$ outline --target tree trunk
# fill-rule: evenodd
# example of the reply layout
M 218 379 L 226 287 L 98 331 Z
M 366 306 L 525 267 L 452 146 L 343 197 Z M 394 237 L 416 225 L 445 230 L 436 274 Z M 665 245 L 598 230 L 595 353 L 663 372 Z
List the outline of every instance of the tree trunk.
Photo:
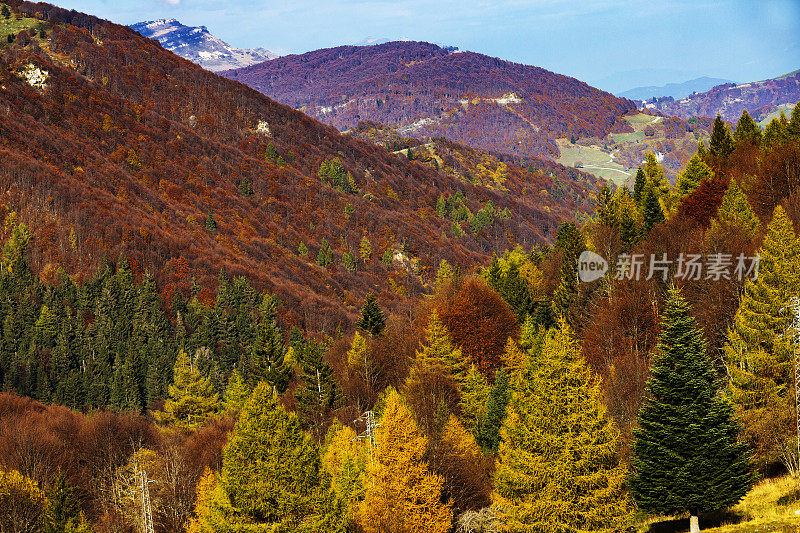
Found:
M 697 514 L 691 514 L 690 517 L 690 533 L 698 533 L 700 532 L 699 521 Z

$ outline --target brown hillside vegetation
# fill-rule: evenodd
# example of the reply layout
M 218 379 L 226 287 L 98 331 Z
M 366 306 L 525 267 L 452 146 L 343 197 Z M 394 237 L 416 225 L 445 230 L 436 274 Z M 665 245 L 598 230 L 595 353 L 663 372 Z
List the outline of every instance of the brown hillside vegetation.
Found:
M 578 184 L 566 175 L 559 186 L 570 188 L 570 194 L 553 196 L 554 176 L 568 170 L 556 166 L 546 175 L 538 171 L 514 173 L 513 182 L 530 193 L 521 197 L 462 182 L 338 132 L 251 89 L 203 70 L 125 27 L 41 3 L 11 2 L 10 6 L 44 30 L 32 37 L 27 33 L 0 49 L 0 150 L 3 215 L 14 212 L 33 229 L 31 266 L 51 276 L 60 268 L 81 280 L 105 256 L 127 255 L 137 276 L 147 269 L 156 275 L 169 303 L 173 292 L 187 290 L 194 275 L 208 300 L 221 267 L 231 275 L 246 275 L 261 289 L 279 294 L 296 323 L 311 329 L 329 328 L 352 314 L 368 289 L 380 294 L 383 301 L 392 302 L 404 294 L 422 292 L 432 269 L 442 258 L 467 269 L 517 242 L 528 246 L 550 239 L 562 218 L 587 207 L 594 182 L 582 174 Z M 513 216 L 471 229 L 468 217 L 454 221 L 435 216 L 438 196 L 460 195 L 470 215 L 490 204 L 498 212 L 508 207 Z M 347 186 L 318 177 L 321 164 L 338 158 Z M 22 73 L 37 68 L 45 73 L 44 85 L 29 84 Z M 365 236 L 373 251 L 365 259 L 358 253 Z M 321 249 L 328 260 L 314 262 Z
M 344 46 L 283 57 L 248 67 L 224 72 L 225 76 L 241 81 L 282 102 L 305 111 L 318 119 L 342 129 L 354 127 L 361 120 L 375 120 L 394 127 L 404 127 L 418 137 L 443 136 L 451 140 L 484 149 L 497 150 L 527 158 L 536 156 L 555 157 L 559 151 L 553 139 L 572 135 L 603 137 L 614 128 L 617 117 L 635 109 L 635 103 L 593 88 L 581 81 L 534 66 L 518 64 L 472 52 L 460 52 L 423 42 L 391 42 L 374 46 Z

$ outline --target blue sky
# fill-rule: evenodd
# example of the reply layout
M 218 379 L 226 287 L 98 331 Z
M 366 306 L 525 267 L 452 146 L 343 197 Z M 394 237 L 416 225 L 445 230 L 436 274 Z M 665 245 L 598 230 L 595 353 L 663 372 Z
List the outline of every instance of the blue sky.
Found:
M 80 10 L 124 24 L 159 18 L 176 18 L 186 25 L 205 25 L 214 34 L 239 48 L 262 47 L 281 53 L 300 53 L 315 49 L 359 42 L 367 36 L 430 41 L 542 67 L 581 79 L 607 90 L 617 91 L 636 86 L 677 82 L 704 75 L 744 82 L 769 78 L 800 68 L 800 0 L 649 1 L 645 0 L 471 0 L 326 0 L 50 0 L 60 6 Z

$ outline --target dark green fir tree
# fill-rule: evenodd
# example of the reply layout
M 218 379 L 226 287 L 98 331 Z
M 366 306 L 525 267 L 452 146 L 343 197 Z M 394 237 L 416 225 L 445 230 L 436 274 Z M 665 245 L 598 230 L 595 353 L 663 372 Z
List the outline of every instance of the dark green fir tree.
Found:
M 495 378 L 495 382 L 490 391 L 485 410 L 485 414 L 481 421 L 477 432 L 476 439 L 477 444 L 482 448 L 485 453 L 492 453 L 496 452 L 500 441 L 500 430 L 504 421 L 505 421 L 507 408 L 510 398 L 509 380 L 505 371 L 502 369 L 497 372 Z
M 733 150 L 734 146 L 730 130 L 721 118 L 721 116 L 717 114 L 713 128 L 709 147 L 711 155 L 715 156 L 718 161 L 725 160 Z
M 758 147 L 760 146 L 762 133 L 760 128 L 756 122 L 752 119 L 746 110 L 744 110 L 737 124 L 733 137 L 735 146 L 740 146 L 748 144 Z
M 698 513 L 725 509 L 737 503 L 751 488 L 753 481 L 748 447 L 738 441 L 739 426 L 732 405 L 721 395 L 718 377 L 706 354 L 707 343 L 679 290 L 671 288 L 662 319 L 660 338 L 653 357 L 652 375 L 647 385 L 647 397 L 639 414 L 634 446 L 633 475 L 629 486 L 640 509 L 663 514 L 676 514 L 689 511 L 691 532 L 699 531 Z
M 367 297 L 364 305 L 361 310 L 361 317 L 357 323 L 357 327 L 367 332 L 373 337 L 379 336 L 383 331 L 385 327 L 385 318 L 380 308 L 374 295 L 371 292 Z
M 644 172 L 640 165 L 638 168 L 634 184 L 633 197 L 637 204 L 641 205 L 642 197 L 646 181 L 646 177 Z
M 643 222 L 645 232 L 649 232 L 654 225 L 665 221 L 664 214 L 656 193 L 652 187 L 648 187 L 644 193 L 642 212 L 643 210 Z
M 283 335 L 276 321 L 275 310 L 275 301 L 273 297 L 265 295 L 260 307 L 261 319 L 249 363 L 243 370 L 246 374 L 245 381 L 253 387 L 261 381 L 267 381 L 279 395 L 285 392 L 291 377 L 291 368 L 285 363 L 286 347 L 283 340 Z
M 331 411 L 338 406 L 342 397 L 340 388 L 335 379 L 332 368 L 323 359 L 324 352 L 322 347 L 315 342 L 311 341 L 298 346 L 298 358 L 301 369 L 301 382 L 295 392 L 297 403 L 297 411 L 305 428 L 310 429 L 320 441 L 326 433 L 327 429 L 326 425 L 330 420 Z
M 253 189 L 251 184 L 248 178 L 244 177 L 241 181 L 239 185 L 239 190 L 242 195 L 247 197 L 253 195 Z
M 212 231 L 216 231 L 217 227 L 216 221 L 215 220 L 211 212 L 208 212 L 208 214 L 205 222 L 206 228 L 207 230 Z

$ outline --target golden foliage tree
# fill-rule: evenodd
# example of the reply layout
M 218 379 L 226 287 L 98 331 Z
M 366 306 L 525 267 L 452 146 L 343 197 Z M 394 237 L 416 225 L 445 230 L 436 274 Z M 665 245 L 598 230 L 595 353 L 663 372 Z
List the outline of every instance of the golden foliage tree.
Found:
M 612 531 L 623 524 L 629 512 L 623 486 L 626 474 L 616 455 L 617 434 L 607 417 L 601 399 L 600 385 L 580 356 L 580 350 L 563 320 L 560 330 L 551 330 L 545 339 L 540 360 L 527 366 L 509 407 L 509 414 L 503 426 L 493 496 L 504 531 L 540 531 L 557 532 L 592 531 Z
M 431 472 L 423 459 L 426 452 L 427 440 L 421 433 L 410 411 L 397 391 L 392 391 L 387 395 L 384 413 L 377 435 L 377 445 L 373 462 L 369 470 L 365 499 L 359 512 L 359 522 L 366 533 L 445 533 L 450 529 L 452 513 L 451 505 L 441 503 L 442 479 Z
M 38 486 L 36 482 L 24 476 L 19 472 L 15 470 L 7 472 L 0 469 L 0 531 L 7 532 L 29 532 L 40 531 L 44 523 L 47 501 L 45 494 Z
M 322 451 L 322 462 L 325 469 L 331 477 L 331 484 L 338 497 L 344 505 L 345 517 L 351 523 L 355 518 L 357 510 L 364 498 L 365 492 L 365 486 L 364 479 L 366 475 L 369 454 L 366 443 L 359 439 L 353 429 L 340 423 L 337 419 L 329 429 Z
M 790 298 L 800 293 L 800 244 L 793 230 L 792 224 L 782 207 L 777 206 L 759 252 L 761 259 L 757 279 L 748 281 L 724 350 L 728 370 L 731 376 L 732 399 L 737 406 L 743 421 L 745 438 L 762 460 L 782 459 L 789 468 L 796 468 L 798 459 L 795 452 L 783 457 L 782 453 L 794 450 L 794 446 L 786 446 L 787 439 L 793 439 L 793 412 L 794 392 L 791 374 L 795 344 L 787 333 L 791 317 Z
M 205 377 L 194 366 L 191 358 L 184 350 L 180 350 L 174 368 L 174 383 L 168 387 L 169 397 L 165 402 L 163 412 L 154 413 L 158 419 L 164 422 L 173 423 L 177 426 L 188 429 L 192 429 L 202 425 L 208 416 L 216 411 L 218 406 L 218 396 L 214 391 L 209 378 Z

